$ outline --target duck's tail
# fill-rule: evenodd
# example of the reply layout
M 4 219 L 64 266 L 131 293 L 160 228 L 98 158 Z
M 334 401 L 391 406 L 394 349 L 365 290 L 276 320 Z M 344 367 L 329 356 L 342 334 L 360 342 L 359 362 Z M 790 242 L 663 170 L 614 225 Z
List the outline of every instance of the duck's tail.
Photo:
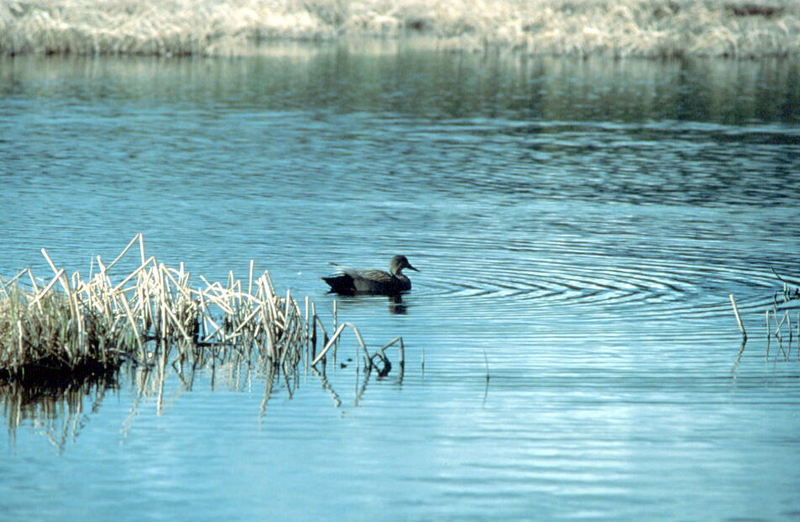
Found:
M 356 292 L 356 289 L 352 277 L 343 273 L 326 277 L 322 277 L 320 278 L 330 286 L 330 291 L 333 292 L 343 294 L 352 294 Z

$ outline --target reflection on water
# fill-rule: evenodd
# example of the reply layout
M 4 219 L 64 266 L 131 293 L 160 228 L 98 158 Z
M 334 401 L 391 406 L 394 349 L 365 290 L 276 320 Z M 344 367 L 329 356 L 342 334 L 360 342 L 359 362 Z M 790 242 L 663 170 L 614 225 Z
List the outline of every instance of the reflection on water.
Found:
M 108 391 L 119 390 L 118 379 L 130 385 L 129 393 L 134 397 L 129 414 L 121 426 L 122 439 L 127 438 L 143 405 L 152 406 L 156 415 L 164 415 L 182 393 L 192 392 L 197 382 L 214 389 L 220 386 L 239 392 L 259 385 L 264 393 L 258 409 L 258 417 L 265 418 L 270 400 L 279 395 L 292 399 L 301 384 L 301 374 L 314 375 L 319 387 L 327 392 L 337 408 L 350 404 L 357 406 L 364 396 L 370 380 L 389 380 L 402 385 L 404 373 L 403 359 L 379 349 L 370 365 L 356 350 L 348 355 L 346 345 L 339 349 L 339 343 L 335 343 L 329 355 L 330 364 L 311 365 L 310 359 L 304 359 L 296 370 L 269 363 L 265 360 L 246 360 L 236 354 L 212 349 L 207 359 L 187 362 L 180 354 L 167 362 L 150 366 L 130 364 L 125 365 L 117 378 L 103 377 L 50 385 L 36 385 L 7 382 L 0 383 L 0 400 L 3 404 L 3 417 L 7 421 L 10 435 L 13 441 L 18 430 L 28 422 L 35 431 L 42 434 L 61 451 L 78 437 L 92 415 L 98 412 Z M 352 397 L 348 392 L 353 384 L 356 390 Z M 91 401 L 91 408 L 85 408 L 86 401 Z M 394 358 L 396 367 L 392 363 L 390 357 Z
M 99 410 L 108 391 L 115 389 L 116 383 L 105 378 L 56 387 L 22 385 L 11 382 L 0 382 L 0 399 L 3 409 L 3 418 L 8 424 L 9 435 L 13 440 L 19 428 L 28 423 L 33 430 L 48 439 L 59 451 L 63 451 L 78 435 L 89 421 L 91 416 Z M 91 404 L 88 408 L 87 401 Z
M 100 60 L 83 58 L 0 58 L 0 90 L 9 109 L 18 109 L 28 101 L 39 101 L 32 116 L 50 114 L 63 103 L 75 109 L 70 116 L 80 122 L 81 105 L 89 101 L 103 109 L 97 116 L 120 117 L 118 129 L 143 139 L 158 137 L 137 128 L 137 121 L 152 118 L 160 124 L 170 125 L 168 115 L 147 113 L 145 109 L 170 104 L 174 110 L 195 115 L 197 122 L 231 113 L 257 115 L 252 109 L 274 111 L 270 123 L 283 126 L 283 112 L 308 111 L 307 131 L 315 128 L 314 111 L 354 113 L 382 111 L 381 120 L 401 115 L 434 120 L 470 118 L 505 119 L 580 125 L 584 122 L 651 122 L 692 121 L 699 131 L 711 124 L 735 125 L 764 122 L 797 123 L 799 65 L 781 60 L 740 61 L 695 60 L 660 62 L 648 61 L 567 60 L 496 55 L 447 54 L 416 51 L 358 54 L 341 47 L 303 49 L 290 47 L 281 52 L 249 59 L 182 60 L 134 58 Z M 202 139 L 202 133 L 189 133 L 176 143 L 180 148 Z M 223 147 L 247 144 L 241 138 L 231 134 Z M 141 109 L 132 114 L 126 110 L 135 107 Z
M 363 397 L 371 380 L 388 381 L 402 385 L 405 371 L 405 355 L 402 338 L 397 338 L 380 348 L 369 348 L 357 327 L 344 323 L 338 327 L 334 318 L 333 333 L 329 335 L 321 321 L 314 328 L 314 342 L 309 342 L 295 363 L 284 357 L 276 359 L 268 357 L 267 352 L 257 349 L 248 350 L 244 344 L 205 343 L 188 345 L 184 343 L 148 343 L 147 357 L 151 362 L 128 362 L 116 374 L 94 375 L 82 378 L 49 381 L 0 379 L 0 397 L 12 440 L 26 421 L 32 421 L 33 428 L 45 434 L 56 447 L 63 451 L 67 443 L 75 440 L 88 420 L 83 404 L 89 397 L 92 401 L 91 414 L 98 411 L 108 390 L 119 389 L 119 381 L 129 385 L 128 393 L 135 397 L 128 418 L 123 422 L 122 437 L 126 439 L 143 402 L 152 402 L 156 415 L 162 415 L 169 406 L 171 393 L 192 392 L 197 382 L 214 389 L 220 386 L 239 392 L 263 382 L 263 398 L 259 407 L 259 416 L 264 418 L 270 400 L 283 392 L 291 400 L 301 385 L 301 376 L 309 377 L 331 396 L 337 409 L 345 404 L 342 397 L 349 394 L 335 391 L 347 380 L 349 389 L 354 382 L 357 389 L 350 403 L 356 407 Z M 350 354 L 350 344 L 344 340 L 348 325 L 358 343 Z M 403 301 L 399 295 L 388 298 L 393 314 Z M 321 344 L 317 346 L 318 328 Z
M 398 518 L 589 518 L 623 520 L 662 519 L 791 518 L 798 510 L 798 344 L 766 343 L 765 315 L 782 284 L 771 271 L 796 282 L 800 232 L 800 84 L 797 63 L 688 61 L 665 62 L 524 60 L 500 56 L 414 52 L 363 54 L 339 48 L 297 50 L 240 60 L 65 60 L 36 58 L 0 61 L 0 177 L 4 184 L 0 273 L 11 276 L 26 265 L 47 274 L 37 249 L 46 247 L 58 265 L 84 271 L 92 255 L 118 250 L 124 239 L 143 231 L 157 257 L 172 265 L 183 262 L 210 280 L 226 280 L 229 269 L 246 274 L 249 258 L 270 271 L 277 286 L 314 299 L 320 309 L 359 326 L 367 340 L 403 335 L 406 361 L 402 381 L 397 363 L 386 378 L 364 372 L 357 341 L 349 332 L 335 361 L 322 376 L 309 369 L 289 376 L 246 364 L 157 374 L 127 373 L 62 453 L 43 451 L 34 424 L 48 413 L 31 409 L 17 425 L 1 466 L 0 493 L 12 517 L 65 518 L 112 517 L 121 512 L 140 518 L 174 512 L 211 518 L 370 519 L 396 513 Z M 357 266 L 380 266 L 397 251 L 407 254 L 421 271 L 400 303 L 381 296 L 333 297 L 320 279 L 333 259 Z M 744 351 L 728 298 L 734 294 L 750 338 Z M 89 471 L 98 479 L 91 484 L 59 480 Z M 794 333 L 800 323 L 795 302 L 786 305 Z M 61 405 L 59 422 L 82 410 Z

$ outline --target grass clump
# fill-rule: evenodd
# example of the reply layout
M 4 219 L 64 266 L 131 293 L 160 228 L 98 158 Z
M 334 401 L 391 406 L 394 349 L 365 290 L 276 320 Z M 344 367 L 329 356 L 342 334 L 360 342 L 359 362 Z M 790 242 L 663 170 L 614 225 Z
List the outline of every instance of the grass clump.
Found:
M 21 290 L 18 284 L 6 290 L 0 305 L 0 378 L 11 379 L 27 382 L 57 382 L 68 379 L 103 375 L 118 368 L 124 348 L 124 340 L 114 322 L 105 320 L 97 310 L 87 309 L 77 302 L 72 301 L 64 294 L 56 292 L 42 296 Z

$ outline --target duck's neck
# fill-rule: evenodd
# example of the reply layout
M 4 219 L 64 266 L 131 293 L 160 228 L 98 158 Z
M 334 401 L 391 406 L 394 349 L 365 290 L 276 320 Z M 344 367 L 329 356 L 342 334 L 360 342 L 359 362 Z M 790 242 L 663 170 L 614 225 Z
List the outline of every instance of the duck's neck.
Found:
M 390 265 L 390 274 L 396 277 L 407 277 L 402 273 L 405 268 L 408 268 L 408 266 L 403 266 L 402 264 L 398 263 L 394 264 L 394 263 Z

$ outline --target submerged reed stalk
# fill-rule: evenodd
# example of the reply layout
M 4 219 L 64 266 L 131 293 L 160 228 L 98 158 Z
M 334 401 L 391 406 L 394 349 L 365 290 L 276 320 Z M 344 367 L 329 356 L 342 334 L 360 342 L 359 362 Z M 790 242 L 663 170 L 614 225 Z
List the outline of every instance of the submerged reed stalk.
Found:
M 320 352 L 313 359 L 311 363 L 311 367 L 316 367 L 320 362 L 324 362 L 329 351 L 334 347 L 334 352 L 339 339 L 346 328 L 352 329 L 357 339 L 364 356 L 364 361 L 368 372 L 376 369 L 380 378 L 388 375 L 392 367 L 390 360 L 386 354 L 386 350 L 391 347 L 397 345 L 399 350 L 400 358 L 399 362 L 400 368 L 399 377 L 402 381 L 405 365 L 405 348 L 402 337 L 397 337 L 384 345 L 374 353 L 370 354 L 369 350 L 358 327 L 351 323 L 340 323 Z
M 252 261 L 247 280 L 243 282 L 230 273 L 225 285 L 200 278 L 205 286 L 194 287 L 182 264 L 177 270 L 145 255 L 143 236 L 138 233 L 117 258 L 107 266 L 98 255 L 96 273 L 85 281 L 77 271 L 71 278 L 53 262 L 46 250 L 41 250 L 55 276 L 42 287 L 28 268 L 3 284 L 0 296 L 0 378 L 32 381 L 101 374 L 113 371 L 127 360 L 164 372 L 168 363 L 201 365 L 231 358 L 244 361 L 257 360 L 290 374 L 304 360 L 314 359 L 314 365 L 338 338 L 344 326 L 354 327 L 359 342 L 366 354 L 366 345 L 357 328 L 349 323 L 342 323 L 330 341 L 314 304 L 306 297 L 304 312 L 289 290 L 284 296 L 278 296 L 268 271 L 256 276 Z M 140 265 L 119 280 L 112 277 L 112 270 L 138 242 Z M 318 357 L 315 353 L 318 326 L 323 330 L 326 346 Z M 19 281 L 26 275 L 31 279 L 31 288 L 24 290 Z

